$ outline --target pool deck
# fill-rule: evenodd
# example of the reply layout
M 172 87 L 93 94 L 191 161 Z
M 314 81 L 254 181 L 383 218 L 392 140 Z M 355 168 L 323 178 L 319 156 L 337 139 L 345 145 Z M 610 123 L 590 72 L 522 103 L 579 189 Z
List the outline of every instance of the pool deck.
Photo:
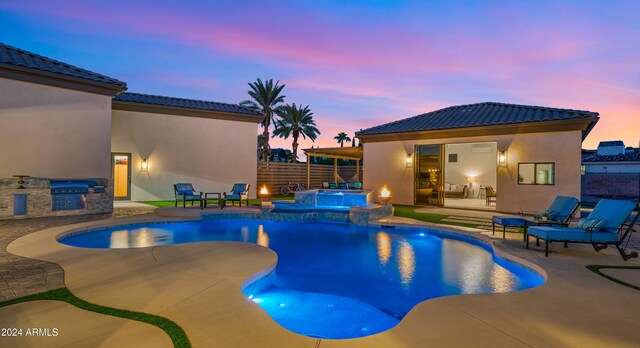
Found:
M 512 293 L 450 296 L 426 301 L 418 305 L 394 328 L 372 336 L 347 340 L 315 339 L 292 333 L 274 322 L 264 310 L 243 295 L 240 289 L 246 280 L 269 272 L 277 264 L 277 256 L 272 250 L 253 244 L 230 242 L 206 242 L 135 249 L 86 249 L 67 246 L 56 242 L 55 237 L 70 230 L 79 230 L 121 223 L 199 219 L 199 210 L 181 209 L 179 217 L 146 215 L 87 222 L 69 226 L 60 226 L 32 233 L 15 240 L 7 246 L 7 251 L 16 255 L 56 263 L 64 269 L 66 286 L 78 297 L 97 304 L 161 315 L 178 323 L 186 332 L 194 347 L 254 347 L 394 347 L 441 346 L 507 347 L 528 346 L 580 346 L 635 347 L 640 340 L 640 291 L 619 285 L 587 270 L 584 266 L 592 264 L 629 266 L 640 265 L 638 258 L 625 263 L 612 248 L 597 253 L 588 245 L 572 245 L 567 249 L 553 243 L 551 257 L 544 257 L 544 251 L 533 243 L 530 250 L 524 249 L 520 234 L 503 241 L 498 233 L 493 239 L 490 232 L 469 228 L 441 227 L 465 233 L 492 243 L 498 254 L 506 255 L 546 274 L 548 280 L 542 286 Z M 95 313 L 69 314 L 71 309 L 42 302 L 42 306 L 33 303 L 0 308 L 0 322 L 4 328 L 19 325 L 19 318 L 49 316 L 40 325 L 51 327 L 69 327 L 69 321 L 85 321 L 87 316 L 104 317 Z M 138 337 L 131 325 L 112 323 L 109 331 L 103 326 L 96 332 L 103 332 L 104 346 L 122 347 L 121 337 Z M 43 340 L 43 346 L 65 345 L 61 342 L 78 342 L 92 331 L 64 330 L 59 337 Z M 163 346 L 171 342 L 161 340 L 155 328 L 146 326 L 149 339 L 144 345 Z M 393 217 L 380 222 L 386 224 L 432 225 L 413 220 Z M 210 211 L 215 214 L 255 213 L 257 209 L 230 209 Z M 12 346 L 30 346 L 35 342 L 24 337 L 13 341 Z M 632 280 L 640 278 L 640 270 L 619 271 Z

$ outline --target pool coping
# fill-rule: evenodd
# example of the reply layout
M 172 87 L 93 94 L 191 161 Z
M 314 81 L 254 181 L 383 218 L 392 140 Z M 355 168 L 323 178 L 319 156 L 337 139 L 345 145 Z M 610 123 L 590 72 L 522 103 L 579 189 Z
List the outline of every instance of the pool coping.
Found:
M 261 252 L 254 259 L 259 265 L 248 275 L 239 280 L 237 274 L 225 280 L 237 286 L 225 289 L 226 302 L 243 311 L 245 320 L 249 320 L 256 328 L 252 334 L 247 334 L 242 326 L 230 326 L 231 338 L 213 335 L 202 336 L 203 324 L 187 320 L 180 311 L 173 312 L 131 302 L 125 309 L 136 310 L 149 307 L 147 312 L 164 316 L 176 322 L 184 328 L 195 346 L 221 340 L 232 345 L 245 345 L 251 342 L 265 346 L 316 346 L 321 341 L 323 346 L 401 346 L 431 343 L 436 344 L 477 344 L 480 336 L 486 345 L 499 346 L 536 345 L 566 345 L 594 344 L 599 341 L 624 345 L 636 342 L 640 335 L 620 322 L 638 324 L 640 319 L 632 314 L 640 312 L 640 297 L 636 292 L 605 280 L 589 278 L 577 270 L 584 264 L 617 262 L 611 254 L 597 253 L 578 247 L 541 259 L 540 252 L 515 250 L 508 244 L 479 234 L 473 229 L 424 223 L 415 224 L 379 222 L 380 226 L 410 227 L 423 229 L 436 226 L 490 244 L 496 255 L 529 267 L 545 277 L 546 283 L 536 288 L 501 294 L 455 295 L 428 300 L 416 305 L 396 327 L 376 335 L 346 340 L 313 339 L 290 332 L 278 325 L 258 306 L 249 302 L 241 292 L 243 284 L 248 284 L 272 271 L 277 261 L 277 255 Z M 215 255 L 202 250 L 202 243 L 217 244 L 218 250 L 232 249 L 241 254 L 257 250 L 236 250 L 230 245 L 221 245 L 230 242 L 209 242 L 123 250 L 146 250 L 145 255 L 136 256 L 129 252 L 119 253 L 67 246 L 56 241 L 56 237 L 67 233 L 91 230 L 102 227 L 127 225 L 148 222 L 196 221 L 199 219 L 172 218 L 156 216 L 139 216 L 114 220 L 104 220 L 53 228 L 33 233 L 15 240 L 6 248 L 9 252 L 23 256 L 43 259 L 60 264 L 65 270 L 65 282 L 72 291 L 79 290 L 78 296 L 95 303 L 110 305 L 114 299 L 105 294 L 105 288 L 92 284 L 100 282 L 92 272 L 80 270 L 76 264 L 87 262 L 122 273 L 109 264 L 123 258 L 148 262 L 154 273 L 173 272 L 178 276 L 184 275 L 175 270 L 175 261 L 158 265 L 153 250 L 180 255 L 186 252 L 197 254 L 204 260 L 215 260 Z M 566 303 L 586 298 L 592 301 L 604 296 L 615 309 L 600 309 L 599 305 L 581 306 L 561 315 L 561 320 L 548 315 L 552 312 L 539 313 L 542 307 L 558 314 L 558 308 L 566 308 Z M 590 340 L 570 335 L 544 322 L 569 322 L 584 331 L 586 317 L 586 328 L 590 328 Z M 183 299 L 184 303 L 192 301 L 209 304 L 212 299 L 202 294 Z M 606 320 L 600 320 L 599 316 L 618 319 L 616 327 L 611 327 Z M 73 283 L 83 277 L 83 285 L 92 289 L 84 292 Z M 497 325 L 496 321 L 506 320 L 501 313 L 511 317 L 506 325 Z M 531 311 L 536 312 L 541 319 L 531 320 Z M 621 295 L 611 299 L 605 295 L 613 292 Z M 190 308 L 189 315 L 198 314 L 198 308 Z M 608 332 L 602 334 L 603 328 L 615 332 L 615 337 Z M 573 296 L 561 296 L 569 288 Z M 589 284 L 589 286 L 575 286 L 574 282 Z M 576 254 L 586 259 L 570 258 Z M 454 335 L 450 325 L 457 327 Z M 216 290 L 217 284 L 208 290 Z M 635 263 L 621 263 L 629 266 Z

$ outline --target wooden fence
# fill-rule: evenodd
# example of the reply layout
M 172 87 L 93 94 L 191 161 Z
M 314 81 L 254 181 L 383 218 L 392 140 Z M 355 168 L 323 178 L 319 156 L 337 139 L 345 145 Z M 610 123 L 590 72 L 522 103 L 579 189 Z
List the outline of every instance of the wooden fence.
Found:
M 281 187 L 290 183 L 299 183 L 306 187 L 307 185 L 307 163 L 258 162 L 257 179 L 258 190 L 265 184 L 270 192 L 275 194 L 280 192 Z M 334 165 L 310 164 L 310 176 L 311 188 L 321 188 L 323 182 L 334 182 Z M 356 165 L 350 166 L 338 166 L 338 175 L 344 181 L 357 181 L 362 182 L 363 167 L 360 165 L 360 178 L 353 178 L 356 174 Z

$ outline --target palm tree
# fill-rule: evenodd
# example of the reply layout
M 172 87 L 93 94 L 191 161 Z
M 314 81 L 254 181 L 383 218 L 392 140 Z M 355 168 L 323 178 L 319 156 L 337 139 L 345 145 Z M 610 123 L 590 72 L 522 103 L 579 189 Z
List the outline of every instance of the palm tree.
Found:
M 309 108 L 309 106 L 298 106 L 294 103 L 292 104 L 284 105 L 276 110 L 276 114 L 281 118 L 275 121 L 275 129 L 272 136 L 278 136 L 287 139 L 291 135 L 293 139 L 292 147 L 293 157 L 293 161 L 297 160 L 298 139 L 301 134 L 304 139 L 308 138 L 314 142 L 320 132 L 316 127 L 315 121 L 313 119 L 313 114 Z
M 264 117 L 261 123 L 263 128 L 262 147 L 262 157 L 265 162 L 270 155 L 269 136 L 269 127 L 273 119 L 274 111 L 278 108 L 278 104 L 284 102 L 285 95 L 280 95 L 285 85 L 279 85 L 279 81 L 277 81 L 274 86 L 273 79 L 266 80 L 264 83 L 259 77 L 256 82 L 249 83 L 250 90 L 248 92 L 249 96 L 253 99 L 240 102 L 240 105 L 263 113 Z
M 344 143 L 344 142 L 348 142 L 352 140 L 351 139 L 345 132 L 340 132 L 334 139 L 339 143 L 342 148 Z

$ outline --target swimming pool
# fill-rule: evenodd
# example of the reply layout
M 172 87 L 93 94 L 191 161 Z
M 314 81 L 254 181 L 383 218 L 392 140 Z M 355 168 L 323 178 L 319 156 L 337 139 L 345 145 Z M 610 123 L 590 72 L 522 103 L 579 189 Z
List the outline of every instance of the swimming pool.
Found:
M 250 284 L 243 289 L 244 294 L 264 309 L 274 320 L 287 329 L 307 336 L 338 339 L 360 337 L 375 334 L 392 328 L 417 304 L 426 300 L 447 295 L 510 292 L 534 287 L 544 283 L 543 278 L 528 269 L 495 256 L 490 247 L 474 239 L 431 229 L 383 228 L 319 222 L 298 223 L 257 220 L 216 220 L 212 221 L 141 224 L 107 228 L 61 237 L 58 242 L 73 246 L 95 248 L 131 248 L 205 241 L 239 241 L 255 243 L 271 248 L 278 254 L 278 263 L 273 273 Z

